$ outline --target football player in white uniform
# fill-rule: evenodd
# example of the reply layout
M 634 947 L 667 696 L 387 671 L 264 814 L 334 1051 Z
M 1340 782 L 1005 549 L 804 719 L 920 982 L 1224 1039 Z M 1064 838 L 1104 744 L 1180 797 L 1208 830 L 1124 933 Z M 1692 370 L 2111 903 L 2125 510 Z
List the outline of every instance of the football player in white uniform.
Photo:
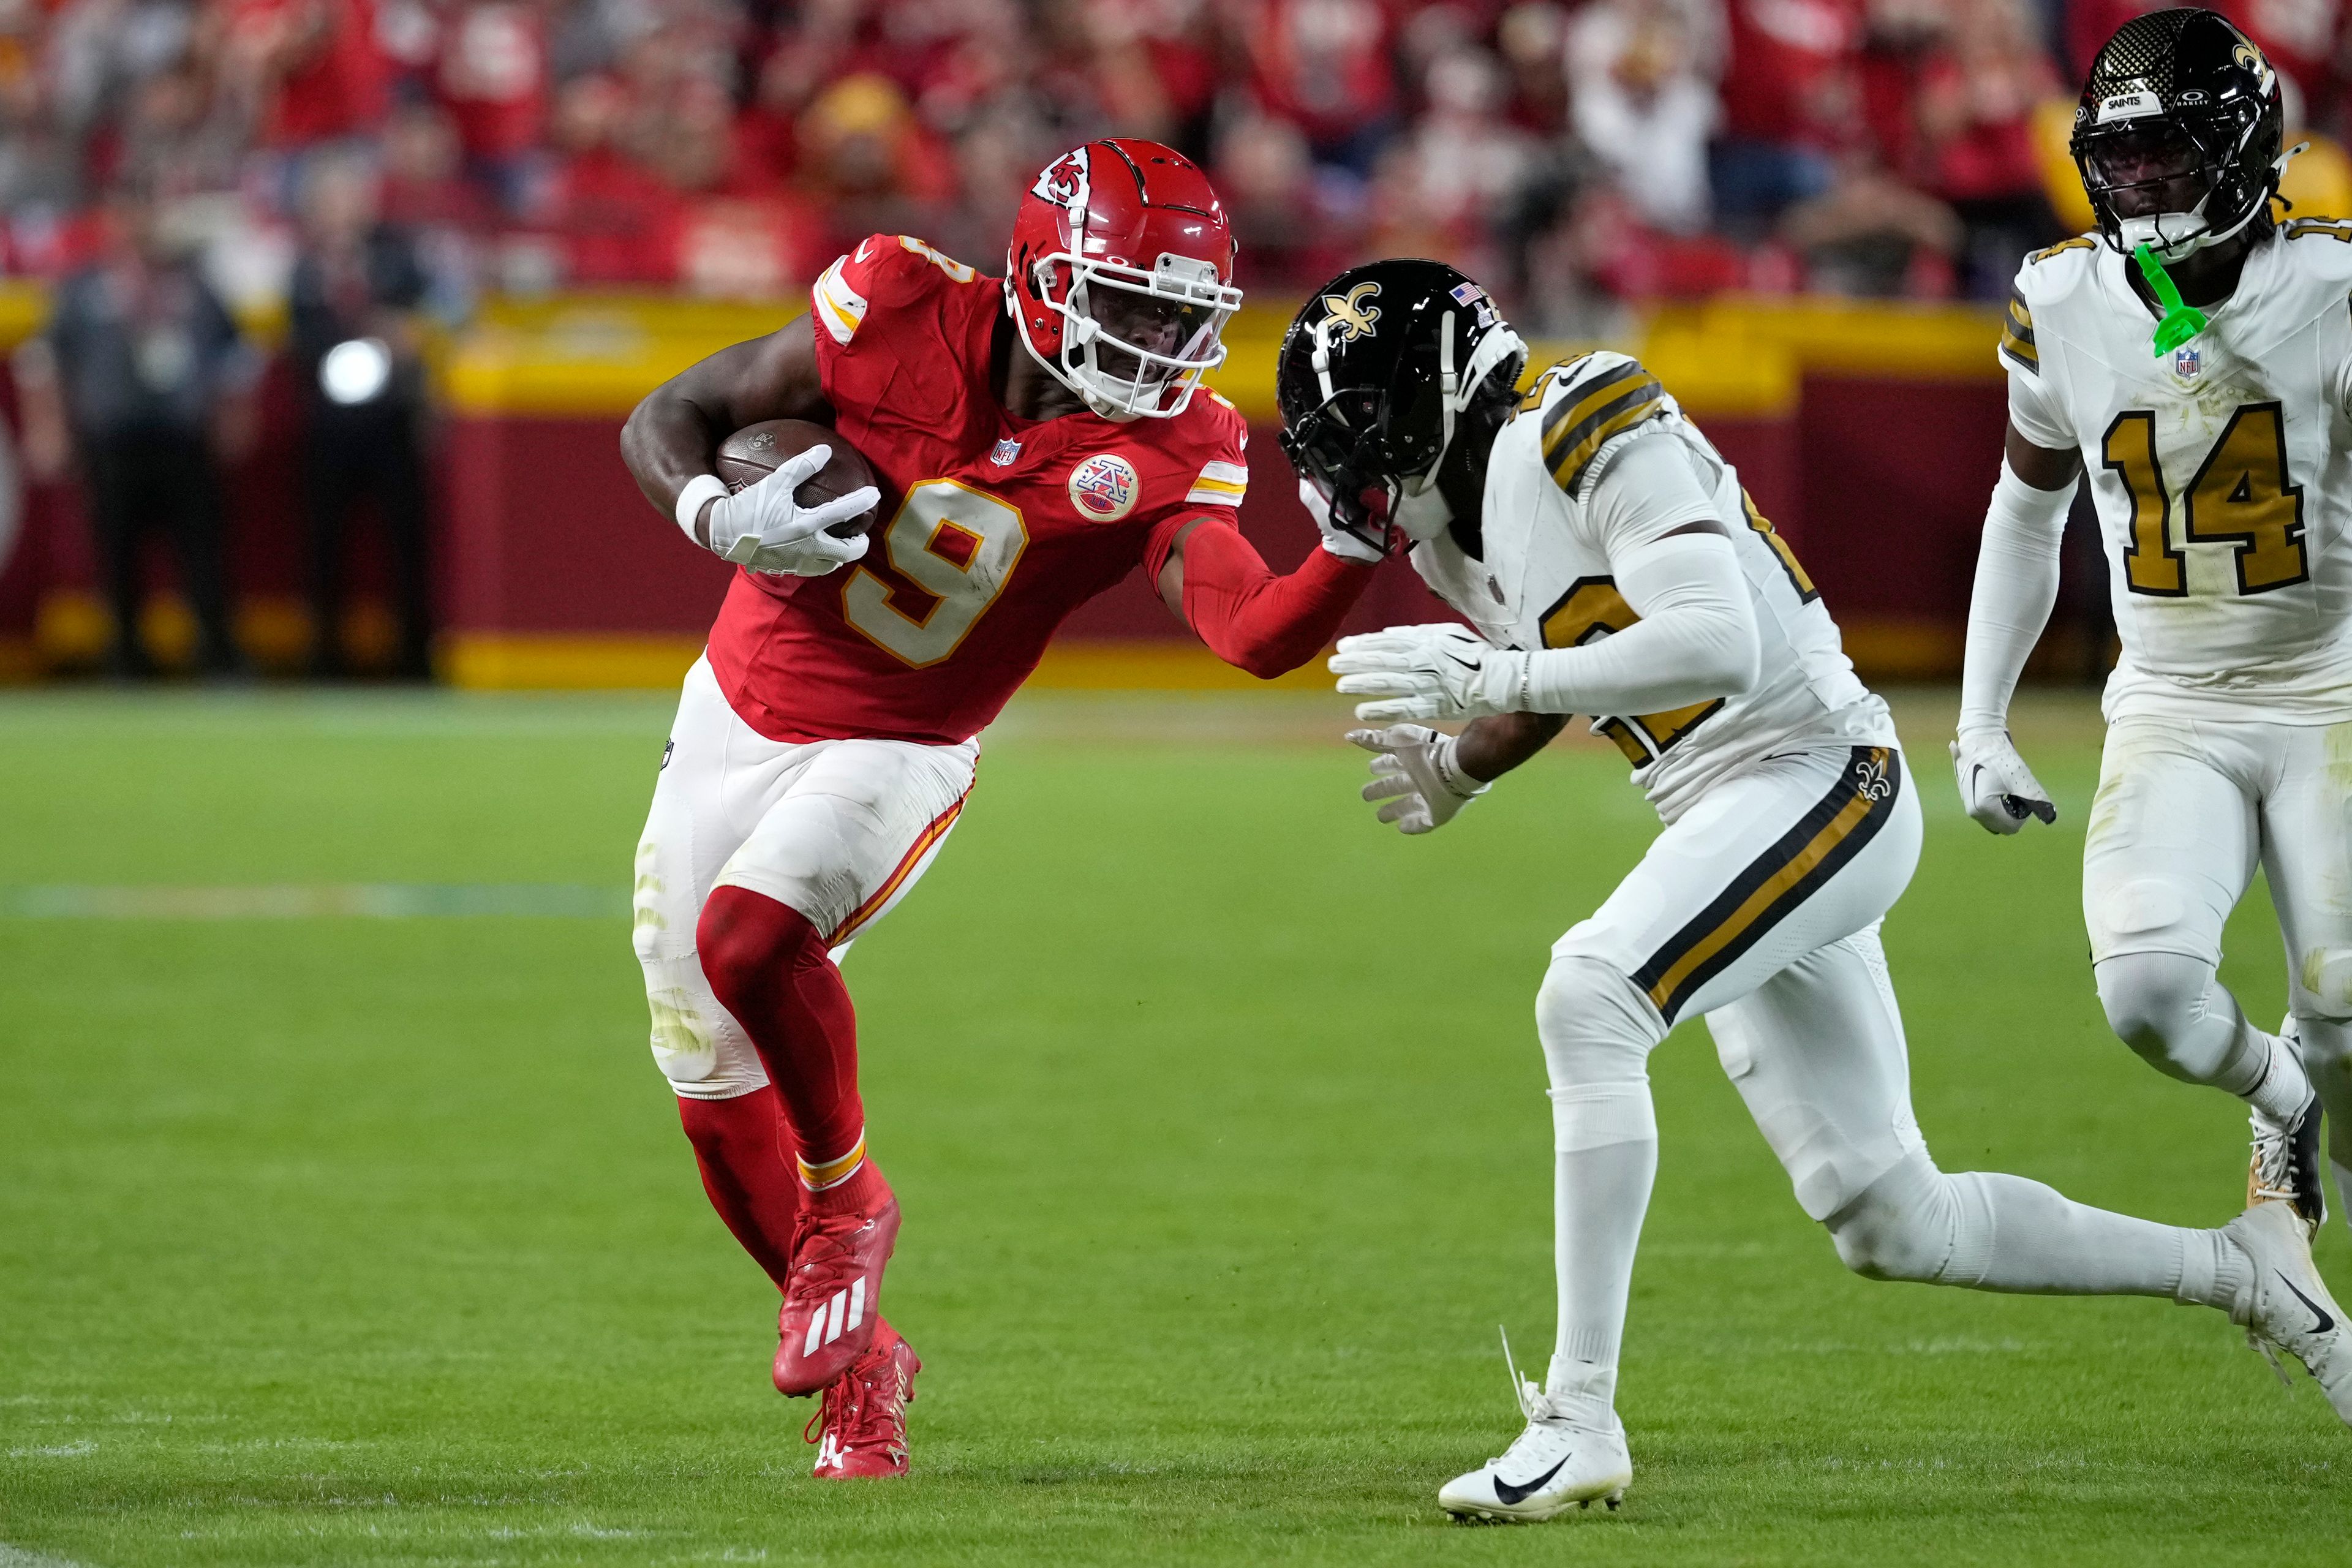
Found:
M 1527 352 L 1476 284 L 1435 261 L 1386 261 L 1342 273 L 1298 314 L 1281 349 L 1276 390 L 1309 509 L 1374 543 L 1400 531 L 1424 581 L 1472 623 L 1402 627 L 1342 640 L 1332 666 L 1371 728 L 1349 737 L 1375 755 L 1366 797 L 1405 833 L 1432 831 L 1581 713 L 1622 747 L 1666 826 L 1604 905 L 1558 942 L 1535 1005 L 1554 1125 L 1558 1338 L 1544 1383 L 1512 1381 L 1528 1424 L 1504 1454 L 1444 1487 L 1440 1504 L 1458 1515 L 1530 1521 L 1623 1493 L 1632 1468 L 1613 1399 L 1630 1273 L 1658 1155 L 1646 1058 L 1682 1016 L 1705 1016 L 1721 1059 L 1811 1217 L 1824 1224 L 1846 1264 L 1867 1276 L 2020 1292 L 2147 1295 L 2215 1307 L 2303 1362 L 2352 1421 L 2352 1343 L 2290 1213 L 2263 1205 L 2216 1231 L 2176 1228 L 2093 1209 L 2014 1175 L 1941 1172 L 1909 1110 L 1906 1043 L 1877 931 L 1915 867 L 1921 834 L 1918 802 L 1885 706 L 1856 679 L 1813 584 L 1716 450 L 1640 363 L 1604 352 L 1553 366 L 1521 401 L 1514 391 Z M 1472 720 L 1457 738 L 1424 726 L 1431 720 Z
M 2010 387 L 2006 459 L 1985 526 L 1969 619 L 1955 766 L 1969 814 L 2002 835 L 2055 812 L 2007 734 L 2009 700 L 2057 591 L 2059 544 L 2078 475 L 2087 467 L 2112 573 L 2111 595 L 2123 653 L 2104 696 L 2108 731 L 2086 847 L 2083 900 L 2099 994 L 2113 1029 L 2161 1071 L 2236 1094 L 2249 1105 L 2255 1135 L 2249 1198 L 2290 1206 L 2315 1233 L 2325 1215 L 2319 1132 L 2326 1102 L 2339 1179 L 2352 1157 L 2352 224 L 2273 221 L 2272 203 L 2283 165 L 2278 78 L 2253 44 L 2217 14 L 2176 8 L 2128 21 L 2099 52 L 2077 111 L 2074 146 L 2101 229 L 2031 256 L 2020 270 L 2000 349 Z M 2260 864 L 2266 868 L 2289 958 L 2292 1010 L 2281 1037 L 2255 1026 L 2216 977 L 2224 922 Z

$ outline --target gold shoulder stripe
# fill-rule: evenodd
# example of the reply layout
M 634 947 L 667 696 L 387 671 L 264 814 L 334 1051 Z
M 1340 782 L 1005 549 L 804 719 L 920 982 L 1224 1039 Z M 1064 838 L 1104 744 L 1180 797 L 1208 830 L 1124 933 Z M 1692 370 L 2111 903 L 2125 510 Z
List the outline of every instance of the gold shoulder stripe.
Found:
M 2291 220 L 2284 226 L 2284 237 L 2291 239 L 2315 235 L 2326 237 L 2343 243 L 2352 243 L 2352 222 L 2315 218 Z
M 2030 254 L 2026 259 L 2029 265 L 2043 261 L 2073 249 L 2095 247 L 2098 242 L 2088 236 L 2078 236 Z
M 1612 389 L 1622 389 L 1627 383 L 1644 374 L 1638 363 L 1630 361 L 1601 373 L 1563 398 L 1548 412 L 1543 422 L 1543 437 L 1548 455 L 1563 426 L 1576 423 L 1591 413 Z M 1564 384 L 1569 378 L 1568 366 L 1561 366 L 1548 374 Z
M 2019 290 L 2013 288 L 2007 309 L 2000 346 L 2000 353 L 2025 371 L 2039 374 L 2039 359 L 2031 313 Z
M 1591 459 L 1608 441 L 1664 411 L 1660 404 L 1664 390 L 1657 379 L 1634 361 L 1604 373 L 1561 400 L 1546 415 L 1542 447 L 1544 458 L 1561 489 L 1573 497 Z
M 1518 413 L 1531 412 L 1540 407 L 1553 384 L 1571 377 L 1574 367 L 1589 357 L 1591 351 L 1556 362 L 1538 374 L 1519 403 Z

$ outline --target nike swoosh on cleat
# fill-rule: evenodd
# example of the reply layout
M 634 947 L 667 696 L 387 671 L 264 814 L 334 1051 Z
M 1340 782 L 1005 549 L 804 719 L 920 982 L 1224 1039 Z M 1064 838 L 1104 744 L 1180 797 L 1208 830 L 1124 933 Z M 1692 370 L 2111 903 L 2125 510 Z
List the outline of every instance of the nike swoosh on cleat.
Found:
M 1523 1486 L 1515 1486 L 1497 1476 L 1493 1485 L 1498 1500 L 1509 1505 L 1517 1505 L 1549 1481 L 1565 1466 L 1567 1455 L 1548 1471 Z
M 2329 1332 L 2336 1325 L 2333 1317 L 2297 1288 L 2282 1271 L 2274 1270 L 2287 1289 L 2315 1314 L 2316 1321 L 2313 1331 L 2322 1333 Z M 1498 1479 L 1497 1489 L 1502 1489 Z

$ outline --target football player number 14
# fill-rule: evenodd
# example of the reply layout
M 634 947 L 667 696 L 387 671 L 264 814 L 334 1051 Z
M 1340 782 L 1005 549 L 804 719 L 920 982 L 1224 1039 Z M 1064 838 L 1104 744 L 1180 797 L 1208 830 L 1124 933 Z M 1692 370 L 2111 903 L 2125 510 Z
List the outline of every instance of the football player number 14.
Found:
M 920 593 L 913 595 L 857 566 L 843 591 L 844 612 L 851 626 L 910 667 L 923 668 L 947 658 L 1003 588 L 1028 540 L 1020 511 L 994 497 L 949 479 L 935 479 L 914 486 L 878 541 L 887 563 Z
M 2239 406 L 2180 498 L 2184 537 L 2188 542 L 2234 546 L 2238 594 L 2250 595 L 2306 581 L 2310 573 L 2304 541 L 2303 492 L 2288 477 L 2281 404 L 2270 401 Z M 2118 475 L 2133 503 L 2130 542 L 2124 557 L 2127 586 L 2134 593 L 2168 597 L 2187 596 L 2185 552 L 2172 544 L 2167 525 L 2171 504 L 2157 455 L 2155 414 L 2146 410 L 2126 410 L 2116 416 L 2102 440 L 2102 464 Z

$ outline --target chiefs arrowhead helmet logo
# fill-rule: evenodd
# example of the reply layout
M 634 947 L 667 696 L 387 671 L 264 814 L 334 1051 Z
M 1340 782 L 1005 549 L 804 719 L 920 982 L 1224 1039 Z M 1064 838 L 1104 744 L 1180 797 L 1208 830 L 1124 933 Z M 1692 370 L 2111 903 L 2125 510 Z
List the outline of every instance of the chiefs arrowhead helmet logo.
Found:
M 1080 146 L 1045 169 L 1033 189 L 1033 195 L 1073 211 L 1086 206 L 1089 183 L 1090 166 L 1087 149 Z

